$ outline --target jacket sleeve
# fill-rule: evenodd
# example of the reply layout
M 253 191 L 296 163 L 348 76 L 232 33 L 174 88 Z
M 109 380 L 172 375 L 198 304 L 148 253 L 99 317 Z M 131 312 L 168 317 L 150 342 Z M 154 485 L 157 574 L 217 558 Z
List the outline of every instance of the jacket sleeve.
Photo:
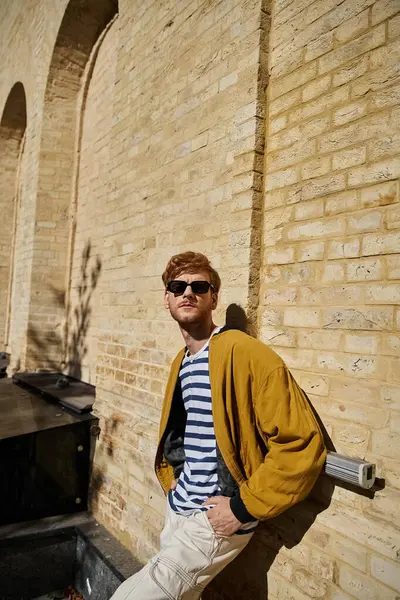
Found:
M 252 518 L 265 519 L 274 517 L 305 498 L 311 490 L 325 462 L 326 452 L 321 431 L 307 399 L 287 368 L 283 366 L 275 369 L 261 386 L 260 393 L 253 400 L 258 429 L 268 448 L 268 452 L 262 464 L 240 488 L 239 493 L 231 499 L 231 508 L 237 518 L 242 522 L 249 522 Z

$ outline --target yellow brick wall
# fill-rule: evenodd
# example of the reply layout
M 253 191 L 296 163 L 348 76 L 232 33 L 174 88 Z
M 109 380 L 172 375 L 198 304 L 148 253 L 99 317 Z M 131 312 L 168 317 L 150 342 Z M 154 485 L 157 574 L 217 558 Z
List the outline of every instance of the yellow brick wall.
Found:
M 77 195 L 76 204 L 73 208 L 75 225 L 71 248 L 73 249 L 67 320 L 68 324 L 66 358 L 69 370 L 75 376 L 92 384 L 96 384 L 97 340 L 98 336 L 97 327 L 98 308 L 100 300 L 103 264 L 103 228 L 109 190 L 109 169 L 113 112 L 113 99 L 118 43 L 118 21 L 114 21 L 102 40 L 97 52 L 92 55 L 87 68 L 87 89 L 85 93 L 79 164 L 77 172 Z M 102 289 L 106 294 L 107 288 Z
M 116 83 L 114 94 L 114 120 L 110 174 L 110 187 L 104 219 L 104 240 L 99 327 L 96 410 L 101 417 L 102 435 L 96 458 L 96 504 L 99 517 L 143 558 L 150 556 L 158 545 L 158 534 L 162 523 L 165 500 L 153 473 L 153 464 L 162 396 L 170 362 L 182 343 L 176 327 L 163 308 L 161 274 L 171 254 L 190 248 L 207 253 L 219 270 L 224 281 L 217 321 L 224 323 L 224 310 L 232 301 L 250 307 L 249 276 L 254 205 L 261 201 L 261 176 L 257 171 L 255 147 L 263 130 L 263 106 L 259 99 L 259 54 L 265 20 L 258 2 L 224 2 L 186 3 L 182 2 L 164 14 L 157 4 L 144 4 L 138 12 L 120 10 L 119 21 L 120 33 Z
M 399 499 L 399 322 L 398 309 L 399 249 L 398 180 L 399 172 L 398 3 L 391 0 L 273 0 L 185 0 L 169 3 L 119 1 L 117 20 L 106 30 L 116 4 L 109 0 L 85 2 L 5 0 L 0 7 L 0 49 L 7 49 L 0 79 L 0 112 L 15 81 L 23 82 L 27 100 L 26 140 L 19 185 L 21 192 L 9 347 L 12 354 L 12 368 L 60 367 L 63 360 L 72 361 L 64 345 L 82 325 L 78 366 L 83 378 L 91 381 L 96 371 L 97 396 L 95 408 L 102 427 L 95 458 L 92 505 L 96 516 L 144 561 L 157 548 L 165 501 L 152 470 L 162 396 L 171 358 L 182 343 L 175 327 L 162 307 L 161 273 L 170 254 L 190 248 L 207 253 L 222 275 L 223 285 L 217 323 L 224 324 L 226 308 L 235 302 L 247 310 L 255 332 L 283 356 L 318 412 L 337 450 L 374 460 L 387 485 L 371 499 L 321 481 L 309 502 L 260 529 L 249 549 L 207 592 L 206 598 L 352 599 L 397 598 L 400 538 L 397 510 Z M 100 27 L 90 29 L 77 4 L 89 7 Z M 81 300 L 82 256 L 90 238 L 90 251 Z M 78 310 L 88 310 L 83 322 Z
M 270 79 L 266 100 L 269 116 L 266 143 L 263 248 L 259 318 L 261 339 L 274 347 L 287 362 L 316 409 L 338 451 L 376 462 L 379 476 L 386 479 L 386 487 L 371 500 L 336 487 L 330 507 L 318 517 L 309 535 L 293 551 L 283 550 L 285 569 L 278 563 L 269 579 L 270 598 L 394 598 L 399 590 L 400 572 L 398 553 L 400 539 L 398 510 L 399 492 L 400 409 L 399 254 L 400 250 L 398 189 L 400 172 L 399 97 L 399 3 L 391 1 L 313 1 L 276 1 L 271 30 Z

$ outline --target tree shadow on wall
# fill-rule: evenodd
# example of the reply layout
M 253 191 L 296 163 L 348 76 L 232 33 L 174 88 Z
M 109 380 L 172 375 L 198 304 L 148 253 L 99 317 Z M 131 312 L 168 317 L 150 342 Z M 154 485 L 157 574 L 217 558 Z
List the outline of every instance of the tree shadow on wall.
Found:
M 90 239 L 85 246 L 82 255 L 82 259 L 80 271 L 80 280 L 77 287 L 78 296 L 78 300 L 76 305 L 73 309 L 72 315 L 70 315 L 70 308 L 67 312 L 67 321 L 68 325 L 67 336 L 67 366 L 68 374 L 80 380 L 82 373 L 82 364 L 88 352 L 87 340 L 87 336 L 92 310 L 91 306 L 92 302 L 92 298 L 98 283 L 102 267 L 100 258 L 97 255 L 94 259 L 95 264 L 90 268 L 91 256 L 91 244 Z M 71 317 L 72 325 L 69 324 Z
M 30 324 L 28 332 L 29 363 L 47 370 L 59 371 L 62 366 L 68 374 L 80 380 L 82 373 L 82 364 L 88 352 L 87 336 L 92 310 L 91 306 L 93 295 L 97 286 L 101 272 L 101 259 L 97 256 L 92 258 L 92 247 L 89 239 L 83 250 L 82 255 L 79 281 L 77 287 L 78 298 L 75 306 L 66 306 L 65 297 L 65 292 L 59 290 L 49 282 L 48 288 L 52 297 L 51 306 L 55 307 L 60 313 L 66 313 L 66 330 L 56 329 L 44 332 L 37 326 Z
M 233 562 L 224 569 L 206 589 L 202 597 L 205 600 L 264 600 L 268 600 L 268 584 L 267 575 L 273 563 L 277 560 L 277 568 L 285 569 L 285 557 L 281 556 L 276 560 L 279 553 L 282 548 L 292 549 L 299 544 L 316 519 L 317 515 L 329 507 L 335 484 L 333 480 L 322 473 L 307 499 L 288 510 L 276 518 L 261 522 L 248 546 Z M 247 317 L 243 308 L 236 304 L 231 304 L 228 308 L 226 314 L 226 326 L 252 334 L 253 328 Z M 319 423 L 327 449 L 334 450 L 334 445 L 312 404 L 308 398 L 311 407 Z

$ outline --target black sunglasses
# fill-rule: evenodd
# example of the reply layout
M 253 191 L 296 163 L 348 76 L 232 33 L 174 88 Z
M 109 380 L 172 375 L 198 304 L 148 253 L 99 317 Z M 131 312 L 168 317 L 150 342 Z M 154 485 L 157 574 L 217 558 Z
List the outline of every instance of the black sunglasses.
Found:
M 190 284 L 185 281 L 181 280 L 173 280 L 168 283 L 166 287 L 169 292 L 176 294 L 183 294 L 188 286 L 190 286 L 194 294 L 205 294 L 209 291 L 210 287 L 213 292 L 215 287 L 207 281 L 194 281 Z

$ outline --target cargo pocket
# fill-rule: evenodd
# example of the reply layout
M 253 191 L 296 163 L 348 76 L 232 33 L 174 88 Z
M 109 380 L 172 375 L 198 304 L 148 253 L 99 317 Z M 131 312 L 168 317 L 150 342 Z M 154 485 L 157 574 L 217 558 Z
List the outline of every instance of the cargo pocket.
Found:
M 150 569 L 150 576 L 163 592 L 168 599 L 177 600 L 185 593 L 195 588 L 199 577 L 203 571 L 209 567 L 220 544 L 213 531 L 210 523 L 205 524 L 203 513 L 199 512 L 187 518 L 186 524 L 175 532 L 172 543 L 165 550 L 160 552 L 156 560 Z

